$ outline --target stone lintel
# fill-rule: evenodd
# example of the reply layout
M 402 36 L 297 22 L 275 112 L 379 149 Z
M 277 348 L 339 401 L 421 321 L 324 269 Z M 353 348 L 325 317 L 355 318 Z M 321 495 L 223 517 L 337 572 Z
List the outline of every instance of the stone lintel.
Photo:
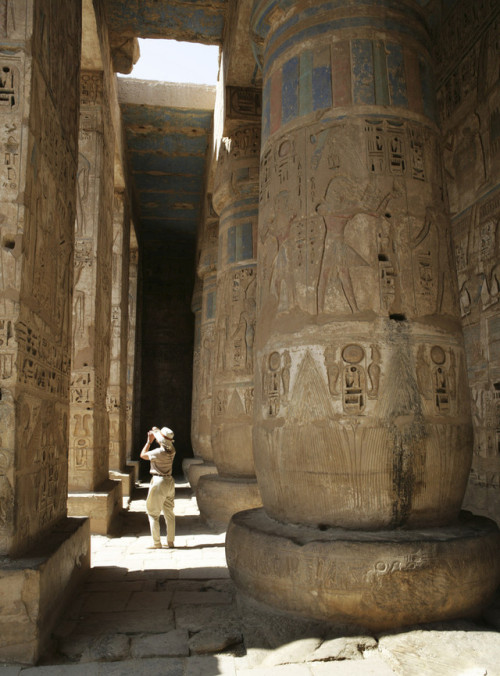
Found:
M 199 478 L 196 490 L 196 497 L 201 517 L 212 527 L 218 529 L 226 529 L 232 515 L 243 510 L 250 510 L 262 506 L 262 502 L 256 479 L 239 477 L 223 477 L 216 474 L 205 474 Z
M 68 514 L 71 516 L 87 516 L 90 520 L 90 528 L 92 533 L 105 535 L 110 532 L 113 522 L 118 515 L 122 507 L 122 485 L 121 481 L 105 480 L 98 488 L 95 492 L 72 492 L 68 494 Z
M 2 557 L 0 561 L 0 594 L 2 610 L 0 618 L 0 662 L 10 662 L 34 664 L 47 647 L 51 633 L 76 590 L 87 574 L 90 567 L 90 524 L 88 519 L 64 518 L 53 528 L 44 540 L 22 557 L 18 558 Z
M 148 81 L 130 78 L 131 79 L 119 79 L 118 86 L 118 98 L 120 104 L 139 104 L 145 106 L 155 106 L 201 110 L 213 110 L 215 105 L 215 86 L 191 84 Z

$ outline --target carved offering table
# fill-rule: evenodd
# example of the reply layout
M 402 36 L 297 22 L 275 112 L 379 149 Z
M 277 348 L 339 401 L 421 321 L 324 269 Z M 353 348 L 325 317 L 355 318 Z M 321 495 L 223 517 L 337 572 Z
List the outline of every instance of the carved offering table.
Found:
M 285 611 L 376 629 L 470 615 L 486 602 L 498 584 L 500 535 L 492 521 L 459 517 L 472 457 L 469 395 L 441 167 L 440 138 L 435 116 L 430 39 L 417 2 L 409 0 L 279 0 L 256 0 L 252 25 L 263 68 L 263 117 L 260 188 L 254 437 L 255 470 L 264 507 L 233 516 L 227 535 L 227 557 L 231 574 L 241 592 Z

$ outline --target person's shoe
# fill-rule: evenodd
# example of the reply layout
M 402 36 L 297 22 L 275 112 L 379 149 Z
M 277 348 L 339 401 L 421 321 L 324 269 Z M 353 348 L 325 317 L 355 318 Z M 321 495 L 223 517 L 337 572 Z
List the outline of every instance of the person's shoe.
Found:
M 161 543 L 156 543 L 150 548 L 155 549 L 161 549 L 162 547 Z
M 173 542 L 168 542 L 168 548 L 174 548 L 175 546 L 174 547 L 174 542 L 172 541 Z

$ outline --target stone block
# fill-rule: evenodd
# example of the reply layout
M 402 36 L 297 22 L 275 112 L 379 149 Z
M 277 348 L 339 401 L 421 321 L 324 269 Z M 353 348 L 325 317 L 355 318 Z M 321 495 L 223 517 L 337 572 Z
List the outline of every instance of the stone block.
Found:
M 0 661 L 33 664 L 47 647 L 51 633 L 63 611 L 88 572 L 90 565 L 90 532 L 88 519 L 65 519 L 52 529 L 43 542 L 31 550 L 23 557 L 15 559 L 4 558 L 0 566 L 0 597 L 1 601 L 0 632 L 2 639 L 0 645 Z
M 68 516 L 89 516 L 91 532 L 104 535 L 109 533 L 113 523 L 122 508 L 122 486 L 121 482 L 105 480 L 98 488 L 95 492 L 73 492 L 68 494 Z
M 133 489 L 135 485 L 134 476 L 134 468 L 127 466 L 122 471 L 112 470 L 109 471 L 109 476 L 110 480 L 115 481 L 119 481 L 122 485 L 122 496 L 124 499 L 128 499 L 131 497 Z

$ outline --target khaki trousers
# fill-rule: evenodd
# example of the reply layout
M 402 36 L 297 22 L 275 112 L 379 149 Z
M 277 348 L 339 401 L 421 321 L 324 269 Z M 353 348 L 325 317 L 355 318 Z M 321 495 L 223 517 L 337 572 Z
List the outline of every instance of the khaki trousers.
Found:
M 167 542 L 174 542 L 175 536 L 175 520 L 174 511 L 175 481 L 172 476 L 163 476 L 153 475 L 151 479 L 146 505 L 150 526 L 151 533 L 155 545 L 161 545 L 160 534 L 160 527 L 159 518 L 162 511 L 166 522 L 167 532 Z

